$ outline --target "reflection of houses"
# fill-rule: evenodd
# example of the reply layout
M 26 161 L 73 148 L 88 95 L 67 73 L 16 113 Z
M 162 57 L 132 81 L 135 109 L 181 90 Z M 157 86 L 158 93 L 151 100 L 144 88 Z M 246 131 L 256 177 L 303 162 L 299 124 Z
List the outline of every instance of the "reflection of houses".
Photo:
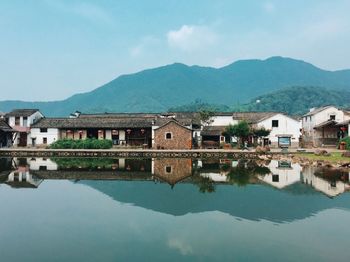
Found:
M 19 146 L 24 147 L 28 145 L 33 144 L 34 140 L 31 140 L 30 131 L 30 127 L 40 119 L 44 117 L 43 116 L 38 109 L 17 109 L 5 115 L 8 124 L 17 132 L 15 136 L 14 143 L 12 143 L 16 146 Z
M 199 175 L 204 178 L 207 178 L 214 182 L 221 183 L 229 182 L 228 181 L 228 176 L 227 178 L 228 170 L 224 169 L 224 170 L 220 167 L 222 163 L 223 164 L 228 165 L 232 167 L 234 167 L 237 165 L 237 161 L 229 160 L 225 160 L 217 161 L 219 160 L 215 161 L 199 161 L 199 165 L 197 166 L 201 169 L 199 169 Z
M 306 184 L 325 194 L 330 197 L 334 197 L 345 192 L 346 191 L 350 190 L 349 179 L 349 174 L 347 180 L 349 181 L 344 181 L 333 179 L 335 180 L 327 180 L 321 177 L 315 175 L 316 169 L 316 168 L 312 166 L 308 166 L 303 169 L 302 181 Z
M 38 179 L 36 176 L 32 175 L 27 167 L 19 167 L 17 170 L 10 173 L 6 182 L 5 183 L 10 186 L 14 188 L 36 188 L 40 185 L 43 180 L 42 179 Z
M 321 108 L 311 109 L 309 113 L 305 114 L 302 119 L 303 137 L 304 143 L 313 146 L 319 146 L 336 145 L 340 137 L 343 137 L 347 135 L 349 123 L 346 121 L 350 119 L 349 113 L 339 109 L 333 106 L 327 106 Z
M 271 160 L 271 162 L 266 166 L 271 170 L 270 174 L 263 175 L 259 175 L 258 178 L 262 181 L 277 188 L 281 189 L 285 187 L 295 183 L 300 182 L 301 176 L 302 167 L 297 163 L 293 163 L 289 161 L 283 161 Z
M 0 119 L 0 148 L 5 147 L 9 147 L 12 145 L 12 141 L 13 135 L 15 132 L 5 121 Z
M 152 174 L 158 178 L 164 181 L 165 181 L 171 185 L 174 185 L 180 181 L 192 175 L 192 159 L 183 159 L 169 158 L 167 159 L 153 159 L 152 162 Z

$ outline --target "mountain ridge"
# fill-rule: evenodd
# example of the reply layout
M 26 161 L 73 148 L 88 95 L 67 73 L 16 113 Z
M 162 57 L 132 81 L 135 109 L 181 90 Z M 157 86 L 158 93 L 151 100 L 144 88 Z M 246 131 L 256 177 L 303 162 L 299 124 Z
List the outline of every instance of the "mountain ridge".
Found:
M 145 111 L 154 112 L 165 111 L 171 107 L 190 103 L 198 99 L 211 103 L 230 105 L 245 103 L 258 96 L 287 87 L 296 86 L 317 86 L 334 90 L 350 89 L 350 69 L 330 71 L 321 69 L 307 62 L 290 58 L 275 56 L 263 60 L 253 59 L 236 61 L 226 66 L 220 68 L 206 67 L 194 65 L 190 66 L 181 63 L 177 63 L 149 69 L 130 74 L 124 74 L 89 92 L 75 94 L 63 100 L 44 102 L 31 102 L 14 100 L 6 101 L 0 101 L 0 111 L 9 111 L 15 108 L 39 108 L 46 116 L 65 116 L 76 110 L 87 112 L 141 112 Z

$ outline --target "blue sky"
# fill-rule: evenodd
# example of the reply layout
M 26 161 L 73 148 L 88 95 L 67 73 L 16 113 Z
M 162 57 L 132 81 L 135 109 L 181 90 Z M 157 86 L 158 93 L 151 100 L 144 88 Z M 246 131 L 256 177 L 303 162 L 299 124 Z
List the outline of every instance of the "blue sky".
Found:
M 350 0 L 344 0 L 284 0 L 247 0 L 243 1 L 227 0 L 150 0 L 146 1 L 132 0 L 119 1 L 113 0 L 84 1 L 79 0 L 0 0 L 0 100 L 10 99 L 35 100 L 54 100 L 63 99 L 76 93 L 89 91 L 109 81 L 122 74 L 132 73 L 148 68 L 178 62 L 193 65 L 220 67 L 241 59 L 257 58 L 262 59 L 277 55 L 305 60 L 325 69 L 334 70 L 350 68 Z

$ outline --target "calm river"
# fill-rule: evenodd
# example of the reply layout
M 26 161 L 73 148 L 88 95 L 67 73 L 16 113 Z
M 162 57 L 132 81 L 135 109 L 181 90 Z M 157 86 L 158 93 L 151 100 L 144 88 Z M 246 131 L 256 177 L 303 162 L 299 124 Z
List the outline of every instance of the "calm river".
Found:
M 321 170 L 314 167 L 302 167 L 298 164 L 287 161 L 256 162 L 252 161 L 172 159 L 93 159 L 59 158 L 55 159 L 35 158 L 2 158 L 0 162 L 0 197 L 1 201 L 0 240 L 0 261 L 198 261 L 349 261 L 350 228 L 348 224 L 350 220 L 349 172 L 330 170 Z

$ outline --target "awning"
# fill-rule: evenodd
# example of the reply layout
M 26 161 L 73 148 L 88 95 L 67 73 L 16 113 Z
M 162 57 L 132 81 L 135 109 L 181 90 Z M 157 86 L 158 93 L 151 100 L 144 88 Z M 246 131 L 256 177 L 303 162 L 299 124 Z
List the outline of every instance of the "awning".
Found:
M 326 121 L 321 123 L 315 126 L 314 129 L 317 129 L 327 127 L 331 127 L 331 126 L 335 127 L 337 123 L 336 121 L 332 120 L 328 120 Z

